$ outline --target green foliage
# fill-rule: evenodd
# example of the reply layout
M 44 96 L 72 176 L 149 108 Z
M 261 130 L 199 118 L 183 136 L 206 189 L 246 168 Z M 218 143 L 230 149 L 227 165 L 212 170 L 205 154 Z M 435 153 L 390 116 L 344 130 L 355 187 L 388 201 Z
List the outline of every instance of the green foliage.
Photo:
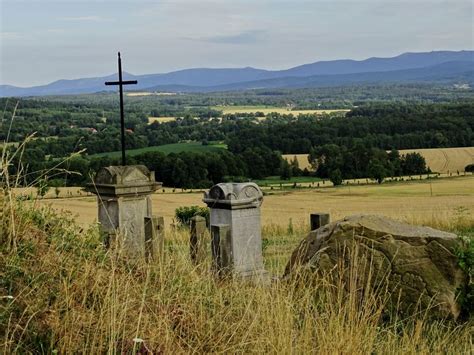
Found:
M 468 279 L 467 285 L 464 290 L 460 290 L 459 295 L 459 301 L 461 305 L 462 311 L 465 315 L 470 316 L 474 313 L 474 242 L 473 237 L 465 237 L 461 236 L 462 243 L 460 247 L 456 250 L 456 254 L 458 259 L 458 263 L 461 269 L 466 272 Z
M 218 143 L 211 144 L 207 141 L 203 142 L 185 142 L 179 143 L 167 144 L 156 146 L 152 146 L 143 148 L 133 149 L 127 150 L 127 156 L 135 156 L 150 152 L 160 152 L 165 154 L 187 152 L 214 152 L 218 151 L 222 149 L 226 149 L 226 145 Z M 113 152 L 101 153 L 90 156 L 93 158 L 106 156 L 110 158 L 117 158 L 121 156 L 121 151 L 115 151 Z
M 335 169 L 329 173 L 329 179 L 333 184 L 334 186 L 338 186 L 342 184 L 343 181 L 341 172 L 339 169 Z
M 50 187 L 48 183 L 47 179 L 42 179 L 38 181 L 37 190 L 38 197 L 39 196 L 44 197 L 48 191 L 49 191 Z
M 292 177 L 293 173 L 289 163 L 286 160 L 282 160 L 281 168 L 281 172 L 280 177 L 282 180 L 290 180 Z
M 184 206 L 178 207 L 175 211 L 175 217 L 178 222 L 184 226 L 189 226 L 191 218 L 195 216 L 201 216 L 206 218 L 206 223 L 209 224 L 209 208 L 205 207 L 195 206 Z

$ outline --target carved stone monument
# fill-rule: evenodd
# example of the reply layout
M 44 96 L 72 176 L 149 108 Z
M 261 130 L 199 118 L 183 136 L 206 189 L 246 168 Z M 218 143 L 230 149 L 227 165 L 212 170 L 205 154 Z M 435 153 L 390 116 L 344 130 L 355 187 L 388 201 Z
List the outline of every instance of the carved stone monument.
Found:
M 93 183 L 87 185 L 86 190 L 97 195 L 98 203 L 98 217 L 102 231 L 106 236 L 106 244 L 117 248 L 127 256 L 134 257 L 157 257 L 162 243 L 159 239 L 163 237 L 163 224 L 159 217 L 152 217 L 151 194 L 162 184 L 155 182 L 154 172 L 150 172 L 145 166 L 136 165 L 134 166 L 111 166 L 100 169 L 95 178 Z
M 263 199 L 263 194 L 258 185 L 251 183 L 221 183 L 212 187 L 204 196 L 203 200 L 210 209 L 211 243 L 214 266 L 219 273 L 230 273 L 235 276 L 246 278 L 268 278 L 263 266 L 261 230 L 261 218 L 260 209 Z

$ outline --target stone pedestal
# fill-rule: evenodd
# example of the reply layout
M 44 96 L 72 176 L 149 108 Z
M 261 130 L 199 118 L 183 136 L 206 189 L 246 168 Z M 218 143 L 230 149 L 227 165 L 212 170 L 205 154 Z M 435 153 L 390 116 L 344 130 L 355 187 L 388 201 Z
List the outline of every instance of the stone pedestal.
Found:
M 236 276 L 246 278 L 268 278 L 263 266 L 260 212 L 260 207 L 263 200 L 263 194 L 258 185 L 251 183 L 222 183 L 214 186 L 205 195 L 203 200 L 210 209 L 211 238 L 214 266 L 220 272 L 229 272 Z
M 321 227 L 330 223 L 330 214 L 326 213 L 313 213 L 311 214 L 310 215 L 310 225 L 311 231 L 318 229 Z
M 159 234 L 159 220 L 153 218 L 152 213 L 151 194 L 162 184 L 155 182 L 154 173 L 149 171 L 145 166 L 137 165 L 135 166 L 111 166 L 100 169 L 95 178 L 93 183 L 87 185 L 86 190 L 97 195 L 98 203 L 98 218 L 103 232 L 106 236 L 106 243 L 110 246 L 117 248 L 127 256 L 138 257 L 153 256 L 155 245 L 161 244 L 157 240 Z

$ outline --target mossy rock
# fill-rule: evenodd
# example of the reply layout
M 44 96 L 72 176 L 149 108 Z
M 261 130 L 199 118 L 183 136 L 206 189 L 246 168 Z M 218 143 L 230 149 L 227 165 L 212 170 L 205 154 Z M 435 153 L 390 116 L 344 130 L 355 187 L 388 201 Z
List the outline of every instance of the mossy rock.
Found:
M 456 235 L 427 227 L 409 225 L 385 217 L 369 215 L 355 215 L 329 224 L 311 232 L 300 244 L 293 253 L 285 271 L 286 278 L 298 274 L 330 277 L 335 283 L 338 279 L 350 293 L 355 291 L 366 296 L 367 287 L 390 296 L 387 305 L 408 316 L 419 310 L 423 314 L 427 309 L 429 317 L 457 319 L 461 312 L 461 307 L 457 298 L 459 290 L 464 289 L 468 281 L 468 275 L 460 268 L 456 251 L 462 242 Z

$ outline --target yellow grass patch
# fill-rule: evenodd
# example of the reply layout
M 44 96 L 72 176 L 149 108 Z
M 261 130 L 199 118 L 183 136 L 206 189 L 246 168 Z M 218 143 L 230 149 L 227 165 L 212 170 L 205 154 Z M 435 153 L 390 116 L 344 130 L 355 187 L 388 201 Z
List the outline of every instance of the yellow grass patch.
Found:
M 443 174 L 456 173 L 458 171 L 463 172 L 465 167 L 469 164 L 474 164 L 474 147 L 460 147 L 458 148 L 444 148 L 422 149 L 416 149 L 400 150 L 400 154 L 403 155 L 410 153 L 417 152 L 425 158 L 427 165 L 433 172 L 438 172 Z M 301 169 L 307 168 L 311 171 L 311 167 L 308 161 L 308 154 L 286 154 L 282 157 L 289 162 L 293 160 L 296 155 L 297 160 Z
M 474 215 L 474 176 L 467 176 L 448 179 L 437 179 L 391 184 L 356 186 L 345 186 L 337 188 L 323 188 L 307 190 L 297 190 L 293 192 L 277 193 L 265 196 L 262 208 L 262 215 L 263 225 L 269 225 L 288 226 L 290 219 L 295 226 L 308 224 L 309 214 L 316 211 L 330 212 L 333 220 L 349 215 L 362 213 L 369 214 L 378 214 L 413 223 L 435 226 L 445 226 L 455 222 L 460 217 Z M 175 209 L 180 206 L 200 205 L 204 207 L 202 192 L 196 193 L 171 193 L 168 189 L 166 193 L 155 193 L 152 198 L 154 213 L 165 216 L 165 221 L 168 225 L 173 222 Z M 73 198 L 42 200 L 40 204 L 49 204 L 55 209 L 69 211 L 76 216 L 78 222 L 84 225 L 92 223 L 97 220 L 97 205 L 95 197 Z
M 164 123 L 165 122 L 171 122 L 176 120 L 176 117 L 173 117 L 169 116 L 167 117 L 148 117 L 148 123 L 150 124 L 154 122 Z
M 214 106 L 213 109 L 219 110 L 226 114 L 251 113 L 261 112 L 266 115 L 270 113 L 288 114 L 292 114 L 296 116 L 303 114 L 327 114 L 337 112 L 347 112 L 351 110 L 345 109 L 339 109 L 305 110 L 292 110 L 288 108 L 277 107 L 257 106 Z
M 455 173 L 458 171 L 462 172 L 468 164 L 474 164 L 474 147 L 461 147 L 459 148 L 447 148 L 425 149 L 420 149 L 400 150 L 400 154 L 403 155 L 408 153 L 417 152 L 425 158 L 427 165 L 433 172 L 448 173 Z
M 308 154 L 285 154 L 281 156 L 290 163 L 296 157 L 297 160 L 299 165 L 299 168 L 303 170 L 306 168 L 311 171 L 312 169 L 310 164 L 308 160 Z

